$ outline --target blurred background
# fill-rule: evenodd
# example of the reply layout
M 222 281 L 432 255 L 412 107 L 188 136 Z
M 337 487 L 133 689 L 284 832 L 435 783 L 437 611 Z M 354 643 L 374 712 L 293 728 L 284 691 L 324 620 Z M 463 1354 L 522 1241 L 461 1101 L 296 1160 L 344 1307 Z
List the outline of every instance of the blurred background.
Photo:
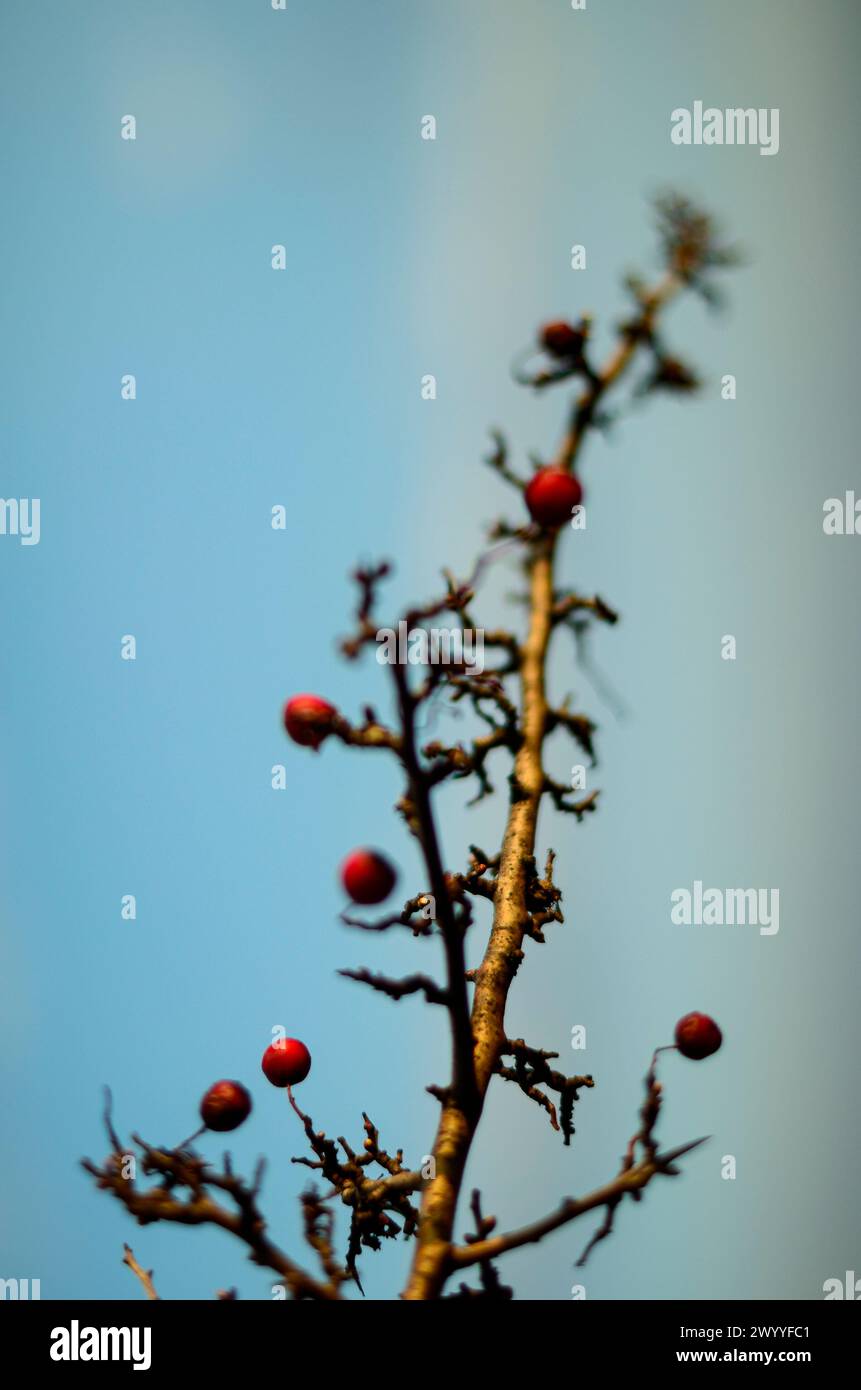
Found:
M 39 546 L 0 537 L 2 991 L 0 1277 L 41 1279 L 42 1298 L 139 1299 L 142 1291 L 120 1261 L 128 1239 L 165 1298 L 211 1298 L 219 1286 L 269 1299 L 272 1280 L 218 1232 L 135 1226 L 77 1167 L 80 1156 L 104 1157 L 100 1087 L 113 1085 L 118 1129 L 176 1144 L 194 1128 L 201 1091 L 224 1075 L 253 1088 L 255 1113 L 229 1144 L 243 1170 L 270 1156 L 264 1203 L 275 1239 L 300 1258 L 301 1127 L 258 1067 L 274 1024 L 307 1041 L 315 1065 L 298 1098 L 320 1129 L 360 1141 L 362 1109 L 412 1164 L 430 1149 L 448 1051 L 442 1018 L 413 999 L 395 1005 L 334 974 L 359 963 L 392 973 L 439 967 L 434 943 L 360 937 L 341 926 L 337 866 L 349 847 L 370 842 L 399 862 L 405 894 L 424 886 L 415 851 L 391 807 L 401 788 L 387 760 L 328 745 L 318 757 L 287 743 L 278 718 L 286 694 L 314 689 L 350 712 L 388 699 L 380 667 L 342 663 L 335 640 L 350 629 L 354 562 L 386 556 L 396 563 L 388 613 L 438 592 L 443 565 L 468 574 L 489 520 L 514 510 L 513 496 L 482 463 L 491 425 L 504 429 L 521 472 L 529 450 L 548 458 L 562 430 L 567 391 L 535 395 L 511 383 L 510 364 L 543 320 L 593 311 L 599 349 L 625 309 L 621 272 L 658 269 L 649 197 L 670 184 L 711 208 L 748 263 L 723 279 L 730 307 L 717 316 L 689 298 L 666 319 L 667 343 L 705 376 L 700 398 L 649 400 L 582 455 L 590 525 L 565 545 L 564 579 L 618 607 L 622 622 L 596 635 L 591 656 L 626 709 L 621 717 L 561 640 L 552 685 L 598 721 L 600 812 L 581 825 L 545 810 L 540 848 L 556 847 L 567 922 L 526 953 L 507 1027 L 598 1082 L 581 1097 L 570 1149 L 515 1087 L 495 1086 L 467 1178 L 506 1228 L 611 1177 L 634 1126 L 650 1052 L 691 1008 L 715 1014 L 726 1032 L 723 1052 L 703 1065 L 665 1056 L 664 1143 L 713 1134 L 676 1181 L 655 1184 L 580 1272 L 572 1267 L 596 1223 L 582 1222 L 508 1259 L 502 1272 L 521 1298 L 565 1301 L 579 1282 L 589 1298 L 821 1298 L 823 1281 L 861 1266 L 854 1160 L 860 1138 L 857 1104 L 858 540 L 823 536 L 822 503 L 858 483 L 854 419 L 859 11 L 849 0 L 727 0 L 721 5 L 550 0 L 290 2 L 195 0 L 57 7 L 8 0 L 0 21 L 3 54 L 3 496 L 41 498 Z M 672 145 L 669 112 L 695 102 L 780 109 L 780 151 Z M 780 931 L 672 926 L 669 893 L 692 883 L 780 890 Z M 439 802 L 447 863 L 461 868 L 470 842 L 498 844 L 505 796 L 468 812 L 458 785 Z M 487 574 L 473 609 L 482 624 L 516 621 L 517 570 L 502 562 Z M 368 1298 L 396 1297 L 410 1249 L 396 1242 L 360 1263 Z M 550 761 L 563 782 L 577 756 L 554 741 Z M 137 661 L 120 660 L 122 635 L 136 635 Z M 720 399 L 722 374 L 737 376 L 737 400 Z M 587 269 L 570 269 L 571 244 L 586 246 Z M 725 633 L 737 638 L 737 661 L 719 659 Z M 420 398 L 423 374 L 437 376 L 437 400 Z M 570 1050 L 573 1026 L 587 1027 L 587 1051 Z M 273 244 L 286 246 L 286 271 L 269 268 Z M 122 895 L 136 895 L 137 920 L 121 919 Z M 419 138 L 423 115 L 436 116 L 437 140 Z M 120 399 L 125 373 L 137 377 L 137 400 Z M 469 944 L 474 964 L 486 933 L 483 916 Z M 137 141 L 119 138 L 126 114 L 137 118 Z M 722 1156 L 736 1156 L 737 1178 L 721 1179 Z M 269 526 L 274 505 L 286 507 L 286 530 Z M 277 763 L 286 765 L 286 791 L 269 784 Z

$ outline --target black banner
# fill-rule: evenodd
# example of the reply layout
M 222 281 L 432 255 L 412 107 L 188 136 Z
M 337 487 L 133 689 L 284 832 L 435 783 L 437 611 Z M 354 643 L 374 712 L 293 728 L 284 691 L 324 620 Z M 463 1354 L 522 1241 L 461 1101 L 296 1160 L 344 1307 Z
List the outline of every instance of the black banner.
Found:
M 6 1302 L 0 1311 L 0 1332 L 6 1365 L 13 1359 L 26 1371 L 48 1372 L 53 1381 L 76 1375 L 91 1377 L 106 1369 L 160 1375 L 169 1370 L 248 1374 L 255 1366 L 290 1373 L 301 1344 L 284 1342 L 304 1327 L 294 1322 L 290 1303 L 215 1301 L 209 1302 Z M 570 1336 L 606 1369 L 661 1375 L 670 1368 L 759 1366 L 764 1369 L 791 1365 L 821 1375 L 839 1366 L 850 1375 L 857 1360 L 858 1323 L 854 1311 L 835 1301 L 793 1303 L 764 1301 L 715 1303 L 573 1301 L 564 1313 L 528 1314 L 521 1324 L 523 1335 L 547 1337 L 550 1362 L 557 1362 Z M 406 1308 L 380 1330 L 369 1305 L 365 1305 L 349 1342 L 328 1335 L 306 1346 L 303 1353 L 329 1372 L 338 1359 L 362 1360 L 370 1351 L 377 1366 L 387 1347 L 393 1350 L 400 1331 L 414 1338 L 416 1329 Z M 479 1337 L 483 1319 L 473 1312 L 460 1349 L 465 1353 L 473 1337 Z M 517 1331 L 512 1309 L 505 1312 L 505 1346 Z M 434 1337 L 439 1324 L 421 1324 Z M 543 1316 L 547 1331 L 540 1333 Z

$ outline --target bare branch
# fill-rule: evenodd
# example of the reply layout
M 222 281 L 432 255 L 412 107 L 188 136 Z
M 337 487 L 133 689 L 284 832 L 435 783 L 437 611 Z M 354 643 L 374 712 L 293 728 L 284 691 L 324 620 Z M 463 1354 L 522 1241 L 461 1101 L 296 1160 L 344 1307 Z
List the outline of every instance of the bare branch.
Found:
M 616 1203 L 626 1195 L 638 1194 L 657 1174 L 671 1175 L 673 1159 L 703 1143 L 707 1139 L 700 1139 L 664 1155 L 657 1154 L 653 1160 L 643 1160 L 625 1173 L 581 1199 L 565 1198 L 555 1212 L 529 1225 L 470 1246 L 453 1246 L 447 1256 L 451 1269 L 461 1269 L 484 1260 L 492 1260 L 511 1250 L 539 1241 L 549 1234 L 590 1211 Z
M 505 1042 L 501 1049 L 501 1056 L 514 1056 L 514 1067 L 509 1067 L 499 1063 L 497 1069 L 500 1076 L 517 1084 L 527 1096 L 548 1112 L 553 1130 L 562 1130 L 565 1144 L 569 1145 L 574 1132 L 573 1108 L 581 1089 L 594 1087 L 592 1075 L 578 1075 L 570 1077 L 550 1067 L 549 1062 L 558 1057 L 557 1053 L 536 1049 L 527 1045 L 522 1038 Z M 561 1124 L 554 1104 L 541 1086 L 557 1092 L 560 1097 Z
M 141 1282 L 147 1298 L 153 1301 L 160 1301 L 153 1282 L 153 1270 L 146 1271 L 142 1268 L 136 1259 L 132 1250 L 128 1244 L 123 1244 L 124 1253 L 123 1262 Z
M 253 1263 L 272 1269 L 281 1278 L 293 1298 L 329 1301 L 340 1298 L 340 1283 L 348 1276 L 345 1270 L 337 1280 L 320 1281 L 313 1278 L 267 1238 L 265 1222 L 256 1204 L 257 1188 L 234 1175 L 228 1158 L 221 1172 L 215 1171 L 202 1159 L 186 1151 L 156 1149 L 135 1135 L 133 1139 L 141 1154 L 140 1163 L 144 1174 L 160 1180 L 147 1189 L 138 1186 L 135 1179 L 124 1176 L 120 1150 L 115 1149 L 101 1168 L 87 1159 L 81 1164 L 95 1180 L 98 1187 L 114 1196 L 142 1226 L 160 1220 L 182 1225 L 213 1225 L 228 1232 L 245 1244 Z M 225 1193 L 233 1203 L 233 1209 L 218 1202 L 212 1195 L 213 1190 Z

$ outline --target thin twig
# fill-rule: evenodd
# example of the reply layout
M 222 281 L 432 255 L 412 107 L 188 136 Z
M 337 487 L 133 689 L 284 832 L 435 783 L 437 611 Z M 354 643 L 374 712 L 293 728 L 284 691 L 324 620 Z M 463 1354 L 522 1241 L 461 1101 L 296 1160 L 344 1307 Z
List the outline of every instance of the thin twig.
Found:
M 160 1297 L 155 1288 L 153 1281 L 153 1270 L 145 1271 L 137 1261 L 131 1248 L 127 1243 L 123 1245 L 124 1253 L 123 1262 L 141 1282 L 147 1298 L 153 1301 L 159 1301 Z

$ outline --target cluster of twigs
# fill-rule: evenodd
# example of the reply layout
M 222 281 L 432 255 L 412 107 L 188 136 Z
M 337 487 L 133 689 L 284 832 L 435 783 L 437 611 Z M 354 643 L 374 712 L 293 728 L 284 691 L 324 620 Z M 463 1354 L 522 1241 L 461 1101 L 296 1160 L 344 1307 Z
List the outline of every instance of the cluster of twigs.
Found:
M 190 1148 L 158 1149 L 134 1137 L 143 1174 L 155 1182 L 146 1189 L 124 1174 L 124 1153 L 107 1112 L 111 1152 L 104 1165 L 84 1164 L 100 1187 L 112 1193 L 141 1224 L 162 1220 L 219 1226 L 244 1242 L 251 1260 L 275 1272 L 292 1298 L 338 1299 L 347 1283 L 358 1283 L 358 1255 L 397 1235 L 412 1242 L 412 1263 L 402 1296 L 410 1301 L 440 1298 L 453 1275 L 477 1268 L 479 1287 L 461 1284 L 453 1297 L 510 1298 L 492 1262 L 591 1211 L 604 1210 L 604 1219 L 580 1260 L 610 1234 L 618 1207 L 627 1195 L 636 1201 L 652 1178 L 677 1174 L 676 1162 L 702 1140 L 660 1153 L 653 1135 L 661 1100 L 652 1060 L 640 1123 L 615 1178 L 586 1197 L 565 1199 L 555 1210 L 520 1229 L 495 1235 L 495 1219 L 483 1215 L 478 1192 L 471 1199 L 475 1231 L 457 1244 L 455 1225 L 465 1169 L 490 1084 L 495 1076 L 517 1085 L 570 1144 L 578 1092 L 594 1085 L 592 1076 L 567 1076 L 550 1066 L 557 1054 L 506 1036 L 505 1011 L 509 990 L 524 958 L 525 942 L 543 944 L 548 927 L 563 920 L 550 852 L 542 875 L 535 858 L 539 811 L 544 798 L 578 820 L 597 809 L 597 790 L 579 799 L 544 767 L 544 740 L 559 729 L 594 763 L 595 724 L 586 715 L 549 699 L 545 685 L 549 646 L 559 629 L 617 621 L 617 613 L 602 599 L 559 586 L 555 572 L 561 533 L 530 522 L 501 520 L 492 525 L 490 538 L 518 548 L 528 579 L 528 621 L 522 636 L 507 629 L 482 629 L 494 663 L 480 674 L 457 665 L 391 666 L 398 715 L 390 728 L 369 705 L 356 723 L 334 714 L 327 733 L 348 746 L 378 749 L 397 759 L 405 781 L 397 809 L 421 848 L 427 880 L 399 911 L 371 921 L 346 913 L 342 920 L 356 930 L 380 932 L 402 928 L 440 941 L 444 968 L 441 980 L 420 973 L 397 979 L 360 969 L 341 972 L 396 1001 L 416 995 L 449 1013 L 452 1065 L 447 1083 L 428 1088 L 441 1104 L 439 1122 L 427 1165 L 405 1169 L 401 1152 L 389 1156 L 366 1114 L 361 1152 L 326 1137 L 296 1105 L 313 1157 L 293 1160 L 313 1169 L 327 1186 L 302 1194 L 306 1238 L 320 1267 L 310 1275 L 270 1242 L 258 1204 L 262 1164 L 250 1185 L 235 1176 L 228 1159 L 216 1170 Z M 695 372 L 668 351 L 658 328 L 663 310 L 678 293 L 688 288 L 715 302 L 711 272 L 731 263 L 734 254 L 717 244 L 710 221 L 681 198 L 668 197 L 657 204 L 665 270 L 654 286 L 629 276 L 632 311 L 617 327 L 616 343 L 603 365 L 592 360 L 589 320 L 569 328 L 566 351 L 516 376 L 537 391 L 565 381 L 577 385 L 553 467 L 573 472 L 587 434 L 611 422 L 605 399 L 637 360 L 646 364 L 633 396 L 660 390 L 688 393 L 699 383 Z M 434 792 L 448 781 L 474 781 L 476 801 L 493 793 L 489 762 L 508 758 L 508 815 L 500 850 L 492 855 L 472 845 L 467 867 L 458 873 L 445 867 L 433 802 Z M 485 556 L 465 583 L 446 573 L 444 593 L 403 616 L 410 631 L 446 614 L 466 630 L 477 628 L 472 606 Z M 356 624 L 342 651 L 352 660 L 378 641 L 377 603 L 388 565 L 359 569 Z M 420 743 L 421 716 L 438 696 L 472 708 L 479 729 L 470 741 Z M 492 905 L 492 923 L 479 965 L 468 969 L 465 946 L 477 898 Z M 511 466 L 504 439 L 497 433 L 489 464 L 522 498 L 525 481 Z M 348 1208 L 350 1224 L 344 1261 L 335 1256 L 333 1207 L 339 1202 Z

